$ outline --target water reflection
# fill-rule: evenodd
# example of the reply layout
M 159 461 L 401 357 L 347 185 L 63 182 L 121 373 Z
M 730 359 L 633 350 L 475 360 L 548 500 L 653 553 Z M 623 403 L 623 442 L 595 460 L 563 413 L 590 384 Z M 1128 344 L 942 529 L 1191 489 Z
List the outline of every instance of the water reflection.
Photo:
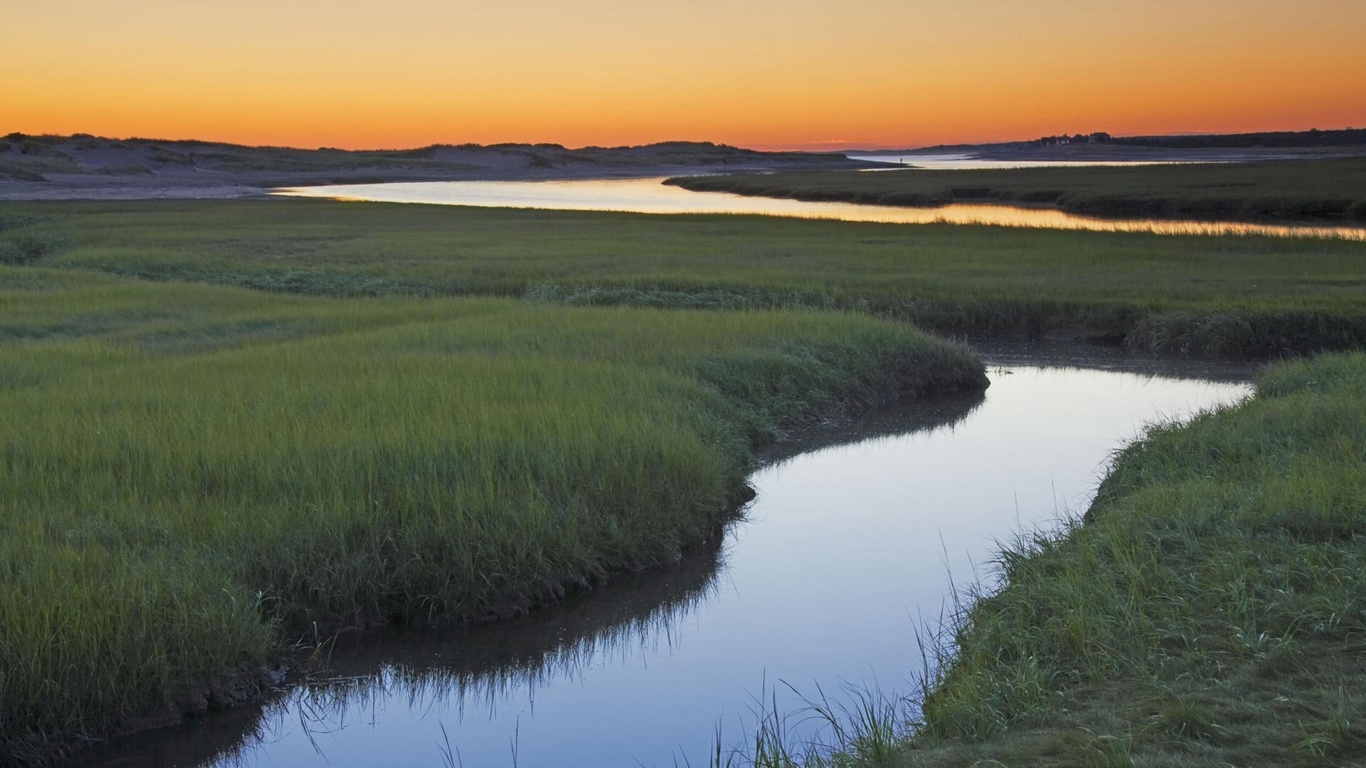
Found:
M 1227 162 L 1222 160 L 1118 160 L 1114 161 L 1096 160 L 1017 160 L 984 159 L 968 154 L 945 153 L 936 154 L 846 154 L 849 159 L 869 162 L 890 163 L 903 167 L 916 167 L 929 169 L 960 170 L 1007 169 L 1056 167 L 1106 167 L 1189 164 Z
M 1014 227 L 1168 234 L 1246 234 L 1303 237 L 1332 237 L 1366 241 L 1366 227 L 1291 226 L 1226 222 L 1139 219 L 1103 219 L 1081 216 L 1049 208 L 1026 208 L 1003 205 L 956 204 L 934 208 L 916 208 L 750 197 L 718 192 L 695 192 L 662 183 L 663 177 L 636 179 L 594 179 L 547 181 L 466 181 L 385 183 L 283 188 L 273 191 L 278 195 L 342 200 L 586 211 L 606 211 L 660 214 L 749 214 L 862 222 L 912 224 L 979 224 Z
M 723 549 L 720 535 L 674 565 L 615 578 L 602 590 L 515 619 L 467 630 L 429 631 L 393 629 L 341 635 L 323 649 L 314 672 L 306 673 L 283 694 L 244 709 L 212 714 L 195 723 L 120 740 L 72 765 L 218 766 L 319 764 L 384 765 L 384 755 L 397 756 L 391 749 L 414 725 L 429 719 L 438 736 L 443 725 L 459 744 L 461 724 L 467 721 L 501 727 L 500 716 L 506 709 L 514 732 L 523 705 L 547 685 L 579 685 L 593 668 L 628 662 L 636 656 L 665 653 L 690 613 L 715 595 Z M 402 762 L 414 765 L 437 764 L 438 751 L 430 740 L 406 746 Z M 390 730 L 383 738 L 365 740 L 364 734 L 382 725 Z M 373 751 L 376 740 L 380 748 L 373 763 L 356 756 Z M 358 731 L 366 743 L 353 744 Z
M 766 687 L 781 712 L 802 703 L 780 680 L 800 691 L 836 690 L 842 683 L 904 691 L 921 664 L 914 631 L 918 617 L 936 617 L 948 593 L 948 573 L 961 585 L 978 578 L 976 567 L 990 559 L 996 539 L 1052 519 L 1060 508 L 1083 509 L 1112 450 L 1154 418 L 1173 417 L 1245 396 L 1246 383 L 1106 370 L 1018 365 L 1009 358 L 988 356 L 993 384 L 984 396 L 933 399 L 880 411 L 844 430 L 795 436 L 802 452 L 777 451 L 751 479 L 760 493 L 742 522 L 729 526 L 724 537 L 672 567 L 615 580 L 599 592 L 516 620 L 464 632 L 367 634 L 340 639 L 324 672 L 255 709 L 208 717 L 199 724 L 141 736 L 82 762 L 86 765 L 209 766 L 302 766 L 443 765 L 446 750 L 463 765 L 616 766 L 702 764 L 719 722 L 730 740 L 752 728 L 755 699 Z
M 760 458 L 760 469 L 772 469 L 800 455 L 887 438 L 891 438 L 919 433 L 928 435 L 942 429 L 951 429 L 972 415 L 985 401 L 985 392 L 965 392 L 891 403 L 840 426 L 825 424 L 808 426 L 785 435 L 783 440 L 769 447 Z

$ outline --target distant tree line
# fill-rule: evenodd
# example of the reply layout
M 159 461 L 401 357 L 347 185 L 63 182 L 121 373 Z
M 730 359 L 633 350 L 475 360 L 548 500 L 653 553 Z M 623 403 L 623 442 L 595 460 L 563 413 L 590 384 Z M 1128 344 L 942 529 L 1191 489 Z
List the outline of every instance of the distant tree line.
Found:
M 1269 132 L 1232 134 L 1114 137 L 1105 132 L 1041 137 L 1034 143 L 1045 146 L 1050 146 L 1080 143 L 1110 143 L 1127 146 L 1154 147 L 1182 149 L 1226 149 L 1259 147 L 1266 148 L 1286 148 L 1366 145 L 1366 129 L 1346 128 L 1347 129 Z

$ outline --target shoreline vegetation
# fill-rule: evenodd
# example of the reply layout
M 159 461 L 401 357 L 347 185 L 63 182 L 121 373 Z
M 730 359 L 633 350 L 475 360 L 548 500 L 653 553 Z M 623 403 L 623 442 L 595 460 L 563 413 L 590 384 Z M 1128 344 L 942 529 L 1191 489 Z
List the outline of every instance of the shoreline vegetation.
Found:
M 1075 214 L 1103 217 L 1139 217 L 1257 222 L 1301 221 L 1305 222 L 1366 223 L 1366 157 L 1223 163 L 1175 164 L 1120 167 L 1059 167 L 967 170 L 898 169 L 875 171 L 790 172 L 674 177 L 664 182 L 689 190 L 813 201 L 916 207 L 936 207 L 956 203 L 991 203 L 1052 207 Z
M 933 768 L 969 765 L 1185 766 L 1355 764 L 1366 747 L 1366 474 L 1366 355 L 1358 352 L 1284 364 L 1259 376 L 1254 396 L 1240 405 L 1200 416 L 1188 424 L 1158 426 L 1119 452 L 1084 520 L 1072 520 L 1058 530 L 1023 535 L 997 556 L 1002 588 L 967 595 L 940 634 L 920 690 L 908 703 L 865 697 L 862 720 L 839 734 L 833 750 L 783 743 L 780 717 L 770 717 L 749 748 L 727 755 L 719 749 L 713 765 Z
M 1366 245 L 1347 241 L 1027 231 L 987 227 L 907 227 L 730 216 L 673 217 L 290 200 L 0 204 L 0 573 L 1 756 L 35 760 L 59 738 L 141 727 L 242 698 L 288 639 L 345 626 L 503 616 L 597 583 L 607 572 L 669 561 L 714 533 L 741 501 L 755 450 L 791 428 L 915 393 L 983 387 L 982 366 L 967 349 L 929 338 L 905 323 L 962 335 L 1087 338 L 1163 353 L 1265 358 L 1297 352 L 1366 347 Z

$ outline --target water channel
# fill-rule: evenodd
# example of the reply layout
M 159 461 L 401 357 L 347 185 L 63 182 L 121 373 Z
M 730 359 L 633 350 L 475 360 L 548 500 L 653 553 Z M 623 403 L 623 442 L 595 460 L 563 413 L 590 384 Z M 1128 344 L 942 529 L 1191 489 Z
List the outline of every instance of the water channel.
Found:
M 1215 163 L 1224 162 L 1236 162 L 1236 159 L 1166 160 L 1091 160 L 984 159 L 972 154 L 954 153 L 899 153 L 891 152 L 872 154 L 846 153 L 847 157 L 852 160 L 892 164 L 896 167 L 910 167 L 945 170 L 972 170 L 1067 167 L 1110 167 Z
M 738 742 L 751 730 L 759 703 L 792 712 L 821 690 L 838 700 L 845 686 L 894 694 L 909 689 L 922 663 L 915 630 L 936 621 L 958 588 L 992 582 L 991 559 L 1000 542 L 1021 531 L 1054 526 L 1060 515 L 1084 511 L 1112 452 L 1156 420 L 1187 418 L 1198 410 L 1236 402 L 1250 393 L 1245 369 L 1147 360 L 1067 349 L 986 351 L 992 386 L 981 396 L 924 399 L 880 411 L 840 430 L 821 430 L 783 444 L 751 478 L 759 496 L 718 542 L 674 566 L 612 580 L 602 589 L 553 608 L 487 627 L 445 632 L 374 632 L 339 638 L 322 670 L 255 705 L 126 740 L 79 762 L 87 766 L 291 766 L 643 766 L 704 765 L 719 728 L 724 743 Z M 793 739 L 818 736 L 812 721 L 793 721 Z
M 664 177 L 534 181 L 456 181 L 329 185 L 275 189 L 275 195 L 359 201 L 590 211 L 610 211 L 655 214 L 748 214 L 877 223 L 920 224 L 940 223 L 1119 232 L 1151 232 L 1161 234 L 1250 234 L 1298 237 L 1334 237 L 1366 241 L 1365 227 L 1297 226 L 1210 221 L 1103 218 L 1082 216 L 1055 209 L 981 204 L 956 204 L 931 208 L 923 208 L 806 201 L 746 196 L 716 192 L 694 192 L 663 183 Z

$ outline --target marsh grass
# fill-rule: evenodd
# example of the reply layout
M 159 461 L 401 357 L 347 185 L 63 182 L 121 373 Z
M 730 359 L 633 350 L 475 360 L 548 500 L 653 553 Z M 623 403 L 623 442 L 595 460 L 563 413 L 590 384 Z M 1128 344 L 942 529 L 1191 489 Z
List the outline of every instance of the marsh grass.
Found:
M 0 264 L 15 265 L 26 265 L 58 251 L 67 244 L 66 239 L 59 234 L 45 230 L 40 226 L 44 218 L 39 216 L 8 215 L 0 217 Z
M 707 758 L 709 768 L 841 768 L 864 765 L 882 766 L 899 757 L 911 727 L 908 703 L 902 697 L 846 685 L 832 697 L 817 686 L 815 695 L 807 696 L 786 684 L 782 684 L 804 704 L 790 711 L 778 703 L 776 692 L 756 696 L 750 713 L 753 721 L 744 740 L 728 744 L 720 725 Z
M 983 387 L 981 366 L 970 353 L 901 326 L 851 315 L 761 311 L 704 313 L 620 308 L 577 308 L 495 299 L 333 299 L 279 296 L 219 286 L 149 283 L 32 267 L 0 267 L 0 631 L 0 755 L 37 757 L 51 739 L 137 726 L 149 712 L 173 715 L 246 694 L 220 687 L 226 671 L 250 678 L 289 638 L 381 623 L 445 623 L 512 615 L 597 583 L 611 572 L 668 562 L 707 539 L 734 512 L 756 449 L 790 426 L 927 390 Z
M 1186 236 L 1021 230 L 997 227 L 884 225 L 736 216 L 666 216 L 292 200 L 0 205 L 0 215 L 48 217 L 41 229 L 63 237 L 70 245 L 32 262 L 152 280 L 211 282 L 282 293 L 344 297 L 498 295 L 582 305 L 622 305 L 664 308 L 815 308 L 866 312 L 954 335 L 997 336 L 1043 335 L 1108 341 L 1155 353 L 1253 358 L 1366 345 L 1366 242 L 1238 236 Z
M 1167 352 L 1255 355 L 1366 344 L 1364 245 L 1339 241 L 1032 232 L 981 227 L 904 227 L 715 216 L 665 217 L 292 201 L 2 205 L 0 243 L 43 234 L 64 244 L 0 272 L 0 749 L 7 760 L 40 758 L 57 738 L 99 733 L 237 694 L 213 688 L 229 670 L 247 678 L 290 637 L 324 638 L 343 626 L 504 616 L 598 582 L 606 573 L 668 560 L 709 536 L 734 509 L 756 448 L 799 425 L 921 390 L 981 386 L 981 366 L 967 353 L 870 313 L 957 332 L 1100 335 Z M 1250 411 L 1267 424 L 1227 427 L 1225 444 L 1170 449 L 1166 464 L 1124 454 L 1094 509 L 1105 522 L 1031 540 L 1001 557 L 1012 586 L 954 625 L 966 638 L 997 611 L 1010 644 L 984 646 L 974 668 L 954 661 L 932 688 L 915 759 L 969 739 L 1001 737 L 1118 760 L 1159 742 L 1120 733 L 1132 715 L 1183 749 L 1202 749 L 1239 719 L 1280 718 L 1267 738 L 1308 757 L 1353 749 L 1360 741 L 1359 656 L 1322 651 L 1358 647 L 1360 562 L 1341 559 L 1356 534 L 1361 456 L 1352 357 L 1270 377 Z M 1306 690 L 1344 692 L 1283 703 L 1259 698 L 1262 669 Z M 1090 733 L 1017 730 L 1091 702 Z M 1226 707 L 1207 671 L 1228 668 L 1248 680 Z M 1157 656 L 1160 668 L 1105 694 L 1103 674 L 1128 675 Z M 1156 510 L 1198 509 L 1190 517 L 1112 513 L 1139 498 Z M 1188 464 L 1210 473 L 1147 486 L 1150 477 Z M 1045 586 L 1017 607 L 1006 596 L 1033 577 Z M 1198 559 L 1206 540 L 1228 550 L 1211 566 Z M 777 760 L 795 757 L 771 739 L 754 745 Z M 1145 446 L 1177 445 L 1179 430 L 1160 430 Z M 846 760 L 836 749 L 813 752 L 811 759 Z M 1037 619 L 1046 632 L 1009 634 Z M 1191 434 L 1220 434 L 1202 419 Z

